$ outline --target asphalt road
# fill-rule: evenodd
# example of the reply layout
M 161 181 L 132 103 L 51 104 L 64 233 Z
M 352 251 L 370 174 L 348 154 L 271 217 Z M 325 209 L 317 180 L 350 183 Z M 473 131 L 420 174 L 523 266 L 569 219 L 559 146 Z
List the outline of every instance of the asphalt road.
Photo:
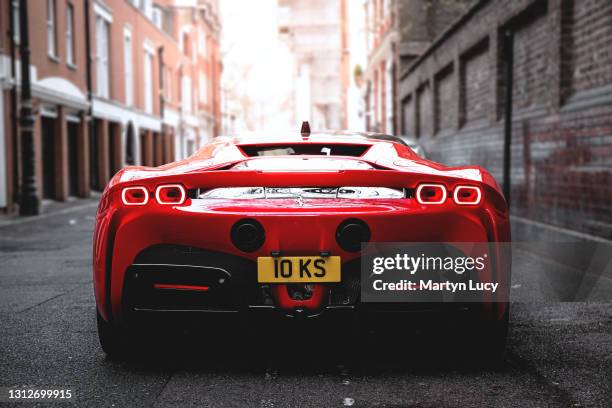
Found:
M 454 338 L 440 339 L 433 348 L 428 340 L 399 342 L 388 335 L 374 338 L 356 355 L 343 352 L 354 339 L 342 330 L 305 340 L 298 330 L 284 331 L 281 327 L 273 338 L 263 341 L 252 333 L 229 332 L 208 334 L 192 339 L 178 334 L 180 349 L 164 350 L 164 344 L 158 345 L 158 353 L 126 362 L 109 361 L 99 347 L 96 330 L 91 279 L 91 238 L 95 201 L 75 202 L 54 215 L 33 219 L 0 219 L 0 387 L 71 388 L 78 406 L 164 406 L 257 407 L 312 406 L 317 407 L 354 406 L 400 407 L 491 406 L 509 407 L 588 406 L 611 407 L 612 355 L 612 286 L 609 279 L 601 278 L 588 302 L 561 302 L 550 292 L 548 297 L 535 303 L 534 286 L 541 293 L 544 280 L 538 278 L 543 260 L 526 253 L 515 259 L 512 294 L 516 302 L 512 305 L 510 337 L 505 362 L 494 366 L 475 362 L 461 350 L 454 350 Z

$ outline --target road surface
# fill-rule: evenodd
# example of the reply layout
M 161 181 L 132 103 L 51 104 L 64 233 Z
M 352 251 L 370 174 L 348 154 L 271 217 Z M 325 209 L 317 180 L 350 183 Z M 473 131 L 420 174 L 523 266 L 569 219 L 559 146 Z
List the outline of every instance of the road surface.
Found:
M 96 204 L 94 200 L 80 200 L 46 216 L 32 219 L 0 218 L 0 387 L 71 388 L 79 406 L 112 406 L 307 407 L 364 406 L 373 407 L 427 407 L 466 406 L 533 407 L 611 406 L 612 307 L 608 290 L 609 282 L 602 282 L 603 293 L 593 302 L 517 302 L 512 305 L 510 334 L 505 362 L 495 367 L 475 362 L 461 350 L 454 350 L 453 338 L 441 339 L 446 350 L 428 347 L 428 341 L 397 343 L 388 334 L 375 338 L 356 356 L 343 353 L 344 344 L 354 341 L 350 333 L 339 332 L 304 341 L 296 330 L 286 332 L 280 326 L 271 341 L 262 341 L 251 334 L 204 334 L 204 338 L 178 337 L 169 350 L 164 350 L 164 343 L 158 346 L 158 353 L 132 361 L 117 362 L 107 359 L 99 347 L 96 329 L 91 278 L 91 238 Z M 543 260 L 528 253 L 515 260 L 512 293 L 515 299 L 527 299 Z

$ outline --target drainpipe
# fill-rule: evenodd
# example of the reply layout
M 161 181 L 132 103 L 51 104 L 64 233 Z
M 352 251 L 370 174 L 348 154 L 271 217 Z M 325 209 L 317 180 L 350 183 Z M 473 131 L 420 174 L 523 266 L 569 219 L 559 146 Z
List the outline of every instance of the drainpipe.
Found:
M 164 102 L 164 64 L 163 59 L 164 47 L 159 45 L 158 50 L 158 55 L 159 77 L 159 91 L 160 111 L 160 115 L 162 119 L 162 125 L 163 127 L 164 107 L 165 109 Z
M 165 149 L 166 131 L 164 121 L 164 66 L 163 59 L 164 47 L 160 45 L 157 50 L 158 55 L 159 89 L 160 119 L 161 117 L 161 134 L 157 136 L 162 139 L 160 141 L 162 149 L 161 156 L 162 164 L 165 164 L 164 156 L 166 155 Z
M 89 162 L 90 170 L 89 172 L 90 176 L 90 186 L 96 186 L 95 173 L 92 168 L 93 164 L 91 159 L 95 153 L 94 141 L 95 139 L 95 121 L 93 115 L 93 97 L 92 74 L 91 51 L 91 37 L 90 33 L 91 29 L 90 20 L 90 0 L 85 0 L 85 27 L 86 77 L 87 94 L 89 105 L 87 116 L 87 120 L 89 120 L 89 135 L 90 142 L 88 145 L 90 158 Z
M 503 161 L 503 191 L 509 208 L 510 206 L 511 178 L 511 153 L 512 131 L 512 114 L 513 74 L 513 33 L 511 28 L 507 28 L 504 32 L 503 46 L 505 66 L 505 76 L 504 115 L 504 138 Z
M 17 111 L 18 107 L 17 100 L 17 88 L 16 63 L 15 22 L 14 15 L 16 0 L 9 0 L 9 14 L 10 18 L 9 25 L 10 49 L 11 67 L 11 77 L 13 81 L 12 87 L 10 91 L 11 115 L 11 125 L 12 151 L 13 158 L 12 162 L 13 180 L 13 202 L 18 203 L 20 199 L 19 155 L 19 148 L 18 127 L 17 122 L 18 118 Z

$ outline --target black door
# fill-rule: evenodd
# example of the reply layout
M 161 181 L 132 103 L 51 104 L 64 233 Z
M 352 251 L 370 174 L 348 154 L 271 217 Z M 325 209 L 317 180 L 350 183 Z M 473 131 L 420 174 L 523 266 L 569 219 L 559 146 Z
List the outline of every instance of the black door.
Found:
M 141 131 L 140 136 L 140 149 L 141 165 L 145 166 L 149 165 L 147 158 L 146 149 L 146 133 Z
M 43 198 L 55 198 L 55 158 L 55 119 L 46 117 L 42 117 L 41 119 L 42 133 L 42 163 Z
M 108 127 L 108 158 L 109 178 L 112 178 L 119 169 L 116 164 L 117 148 L 118 148 L 116 139 L 115 134 L 118 124 L 109 122 Z
M 125 156 L 126 164 L 131 165 L 135 165 L 134 145 L 135 141 L 134 140 L 134 130 L 133 125 L 131 122 L 128 124 L 127 131 L 125 149 Z
M 67 124 L 68 138 L 68 165 L 69 187 L 69 195 L 73 196 L 77 196 L 78 186 L 78 168 L 77 157 L 78 135 L 79 123 L 69 121 Z

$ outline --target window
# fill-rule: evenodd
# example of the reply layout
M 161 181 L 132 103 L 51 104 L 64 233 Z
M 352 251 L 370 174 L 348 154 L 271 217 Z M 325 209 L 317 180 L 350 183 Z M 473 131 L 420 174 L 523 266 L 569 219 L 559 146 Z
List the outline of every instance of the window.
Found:
M 393 93 L 393 69 L 392 60 L 388 60 L 386 64 L 386 68 L 385 73 L 386 77 L 385 84 L 385 105 L 386 111 L 384 116 L 386 120 L 385 129 L 385 133 L 395 133 L 393 128 L 394 122 L 394 116 Z
M 152 20 L 156 27 L 160 29 L 162 28 L 163 19 L 163 15 L 161 9 L 157 7 L 153 7 L 152 16 Z
M 19 45 L 20 39 L 20 31 L 19 10 L 19 1 L 17 0 L 12 0 L 13 4 L 13 15 L 14 33 L 13 38 L 15 43 Z
M 377 119 L 378 131 L 384 133 L 383 127 L 385 111 L 383 109 L 385 97 L 385 73 L 384 62 L 381 62 L 381 67 L 378 72 L 377 97 Z
M 187 148 L 186 146 L 187 151 L 187 155 L 191 156 L 191 155 L 195 153 L 195 141 L 191 139 L 190 139 L 188 140 L 187 141 Z
M 170 68 L 166 68 L 165 73 L 165 78 L 164 83 L 165 87 L 164 92 L 165 90 L 165 99 L 167 100 L 171 100 L 172 98 L 172 79 L 173 77 Z
M 206 76 L 201 72 L 200 71 L 198 80 L 199 88 L 199 98 L 202 103 L 207 103 L 207 89 Z
M 389 16 L 391 9 L 390 1 L 388 0 L 383 0 L 382 15 L 383 18 L 387 18 Z
M 319 144 L 309 143 L 307 144 L 286 144 L 282 145 L 278 144 L 271 146 L 252 144 L 246 144 L 237 146 L 249 157 L 285 155 L 309 155 L 348 156 L 357 157 L 362 156 L 370 146 L 363 144 Z
M 47 37 L 48 55 L 55 57 L 57 56 L 56 29 L 56 13 L 55 0 L 47 0 Z
M 206 56 L 207 51 L 206 36 L 205 32 L 201 27 L 198 31 L 198 50 L 201 55 Z
M 142 0 L 141 5 L 141 9 L 148 18 L 152 20 L 153 18 L 153 7 L 152 0 Z
M 189 33 L 186 31 L 182 33 L 182 50 L 185 55 L 190 55 Z
M 153 54 L 147 50 L 145 50 L 144 61 L 144 92 L 145 112 L 151 114 L 153 113 L 153 83 L 152 79 L 153 59 Z
M 124 30 L 124 70 L 125 98 L 125 102 L 127 106 L 133 106 L 133 91 L 134 87 L 133 80 L 133 55 L 132 38 L 132 34 L 130 29 L 126 27 Z
M 184 112 L 191 113 L 192 109 L 191 78 L 187 76 L 182 76 L 181 81 L 181 97 L 182 109 Z
M 75 65 L 75 55 L 74 32 L 74 10 L 73 5 L 68 3 L 66 9 L 66 57 L 67 63 L 71 65 Z
M 108 98 L 109 96 L 109 28 L 109 24 L 102 16 L 98 15 L 96 18 L 96 72 L 97 92 L 98 96 Z

